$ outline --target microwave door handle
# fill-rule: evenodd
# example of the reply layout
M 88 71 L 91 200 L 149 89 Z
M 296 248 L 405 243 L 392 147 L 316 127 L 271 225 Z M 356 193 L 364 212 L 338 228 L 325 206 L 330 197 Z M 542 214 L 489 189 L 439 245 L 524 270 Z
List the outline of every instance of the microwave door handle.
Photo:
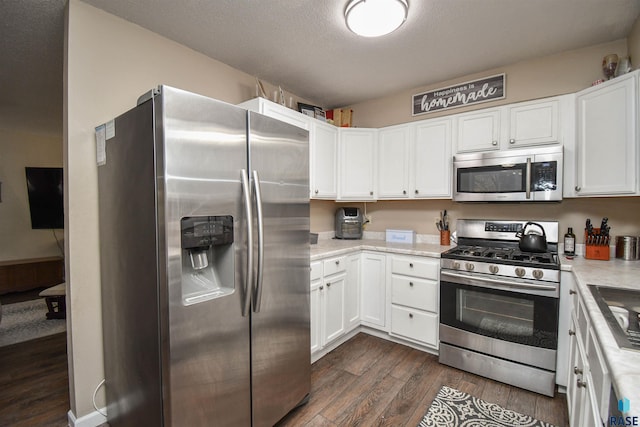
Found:
M 526 199 L 531 199 L 531 170 L 532 166 L 530 157 L 527 158 L 526 177 L 526 187 L 525 185 L 526 193 Z

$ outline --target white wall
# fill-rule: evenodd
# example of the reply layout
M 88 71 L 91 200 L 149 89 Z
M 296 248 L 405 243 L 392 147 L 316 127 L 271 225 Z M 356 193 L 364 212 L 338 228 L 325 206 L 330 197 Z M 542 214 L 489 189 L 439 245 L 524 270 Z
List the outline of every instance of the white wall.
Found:
M 31 225 L 25 171 L 25 166 L 46 167 L 62 167 L 62 136 L 38 133 L 17 129 L 0 129 L 0 179 L 1 185 L 0 220 L 0 261 L 45 257 L 50 256 L 62 256 L 52 230 L 32 230 Z M 63 235 L 62 230 L 56 230 L 58 238 L 62 241 Z
M 256 96 L 254 78 L 169 40 L 77 0 L 70 0 L 68 7 L 65 70 L 64 162 L 66 170 L 65 187 L 67 271 L 69 319 L 69 353 L 71 409 L 77 419 L 93 412 L 91 397 L 95 387 L 103 378 L 103 358 L 101 317 L 97 180 L 94 128 L 135 106 L 138 96 L 162 83 L 188 90 L 235 104 Z M 266 88 L 269 92 L 272 87 L 266 83 Z

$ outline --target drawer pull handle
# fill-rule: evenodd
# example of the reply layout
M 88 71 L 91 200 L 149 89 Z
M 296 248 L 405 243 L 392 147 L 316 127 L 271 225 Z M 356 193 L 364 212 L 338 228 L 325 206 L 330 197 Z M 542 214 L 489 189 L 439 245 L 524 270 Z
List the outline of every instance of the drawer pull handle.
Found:
M 575 335 L 575 331 L 571 330 L 568 331 L 569 335 L 569 336 L 573 336 Z
M 576 365 L 573 370 L 575 375 L 581 375 L 583 374 L 583 370 L 578 368 Z
M 582 387 L 586 388 L 587 386 L 587 382 L 585 381 L 580 380 L 582 379 L 577 379 L 577 383 L 576 384 L 578 388 Z
M 571 295 L 575 295 L 577 292 L 575 290 L 571 289 L 569 291 L 570 296 Z

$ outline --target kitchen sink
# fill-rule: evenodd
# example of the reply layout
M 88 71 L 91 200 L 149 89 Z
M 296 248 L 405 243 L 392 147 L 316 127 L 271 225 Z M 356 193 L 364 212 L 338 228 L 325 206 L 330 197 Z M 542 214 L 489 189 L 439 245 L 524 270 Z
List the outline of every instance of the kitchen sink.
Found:
M 588 284 L 588 286 L 619 346 L 626 349 L 640 350 L 640 327 L 639 323 L 640 309 L 640 290 L 623 288 L 608 287 Z

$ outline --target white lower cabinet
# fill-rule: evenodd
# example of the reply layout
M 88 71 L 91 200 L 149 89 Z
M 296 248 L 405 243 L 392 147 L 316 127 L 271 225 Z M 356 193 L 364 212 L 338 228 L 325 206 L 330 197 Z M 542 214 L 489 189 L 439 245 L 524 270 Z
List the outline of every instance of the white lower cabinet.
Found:
M 386 305 L 386 284 L 385 280 L 386 260 L 386 255 L 367 252 L 363 252 L 361 261 L 362 265 L 361 270 L 362 274 L 361 279 L 361 320 L 364 325 L 380 329 L 384 329 L 386 325 L 385 319 Z
M 439 264 L 437 260 L 421 257 L 392 255 L 390 263 L 391 303 L 391 321 L 390 334 L 404 338 L 435 349 L 438 349 L 438 338 L 439 320 L 438 309 L 439 301 L 438 297 L 439 291 Z
M 611 387 L 610 376 L 592 329 L 584 306 L 576 293 L 574 297 L 574 308 L 571 318 L 569 333 L 570 338 L 569 375 L 567 383 L 567 393 L 569 424 L 574 427 L 592 427 L 601 426 L 607 421 L 608 413 L 609 396 Z

